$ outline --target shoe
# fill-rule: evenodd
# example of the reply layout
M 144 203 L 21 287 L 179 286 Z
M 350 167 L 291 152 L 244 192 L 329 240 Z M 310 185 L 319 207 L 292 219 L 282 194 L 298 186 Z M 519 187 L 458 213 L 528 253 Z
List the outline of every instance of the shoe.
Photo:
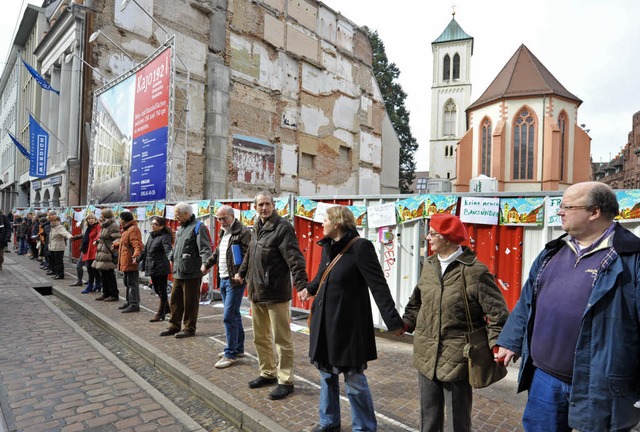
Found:
M 249 388 L 254 389 L 263 387 L 269 385 L 277 384 L 277 378 L 271 378 L 260 376 L 259 377 L 249 382 Z
M 97 284 L 93 287 L 92 292 L 101 292 L 102 290 L 102 286 L 101 284 Z
M 49 270 L 49 271 L 46 272 L 46 275 L 55 275 L 55 272 Z
M 163 315 L 155 315 L 154 317 L 149 320 L 149 322 L 155 322 L 164 321 L 165 316 Z
M 129 303 L 127 302 L 124 303 L 124 304 L 118 307 L 119 310 L 123 310 L 129 307 Z
M 80 293 L 84 294 L 92 292 L 92 289 L 88 286 Z
M 82 286 L 85 284 L 81 281 L 77 281 L 75 282 L 70 284 L 69 286 Z
M 119 301 L 119 297 L 115 296 L 117 297 L 108 297 L 103 300 L 106 302 L 115 302 Z
M 224 358 L 225 356 L 225 352 L 223 351 L 219 353 L 218 354 L 218 358 Z M 242 353 L 238 353 L 237 356 L 239 358 L 245 357 L 245 353 L 243 351 Z
M 175 338 L 181 339 L 182 338 L 186 338 L 195 336 L 195 332 L 191 331 L 184 330 L 182 331 L 181 331 L 176 334 L 175 333 Z
M 128 307 L 122 310 L 122 313 L 129 313 L 136 312 L 140 312 L 140 307 L 136 305 L 129 305 Z
M 293 393 L 294 389 L 294 385 L 292 384 L 290 385 L 278 384 L 274 390 L 270 392 L 269 397 L 272 400 L 278 400 L 286 398 L 289 394 Z
M 160 333 L 160 336 L 172 336 L 180 332 L 179 330 L 174 328 L 170 328 Z
M 57 275 L 52 278 L 56 280 L 64 279 L 64 276 L 60 275 Z
M 228 367 L 232 365 L 237 362 L 237 359 L 232 359 L 227 357 L 223 357 L 216 363 L 214 367 L 219 369 L 223 369 Z
M 101 296 L 96 298 L 95 297 L 95 301 L 103 301 L 109 297 L 103 296 Z
M 310 431 L 313 432 L 340 432 L 341 427 L 340 425 L 336 425 L 326 426 L 317 425 Z

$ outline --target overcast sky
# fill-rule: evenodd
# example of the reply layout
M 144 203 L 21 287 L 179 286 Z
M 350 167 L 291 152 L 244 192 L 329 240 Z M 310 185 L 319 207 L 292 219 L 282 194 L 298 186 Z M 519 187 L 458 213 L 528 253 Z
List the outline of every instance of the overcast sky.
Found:
M 452 3 L 456 5 L 456 19 L 465 32 L 474 38 L 474 54 L 471 62 L 472 102 L 480 96 L 520 45 L 524 43 L 564 86 L 583 101 L 578 113 L 578 124 L 585 124 L 592 139 L 592 154 L 594 161 L 607 160 L 624 146 L 632 126 L 632 115 L 640 110 L 640 28 L 637 21 L 640 16 L 640 0 L 539 0 L 527 3 L 510 0 L 460 0 L 452 1 L 430 0 L 324 0 L 326 4 L 358 25 L 377 30 L 385 46 L 388 57 L 401 70 L 400 83 L 408 95 L 406 103 L 411 115 L 411 130 L 420 145 L 416 158 L 419 170 L 428 170 L 428 146 L 430 135 L 430 101 L 432 77 L 432 57 L 431 42 L 439 36 L 451 20 Z M 3 12 L 0 16 L 0 61 L 5 62 L 16 23 L 25 4 L 24 0 L 3 0 Z M 42 1 L 27 1 L 41 6 Z

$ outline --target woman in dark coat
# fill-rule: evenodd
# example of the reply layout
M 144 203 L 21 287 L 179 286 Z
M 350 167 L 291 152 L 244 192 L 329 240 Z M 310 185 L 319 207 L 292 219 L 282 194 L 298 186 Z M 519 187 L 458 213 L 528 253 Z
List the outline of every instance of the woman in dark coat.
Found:
M 87 267 L 89 278 L 88 284 L 84 290 L 80 292 L 84 294 L 91 292 L 97 292 L 101 291 L 102 287 L 100 272 L 92 266 L 97 254 L 97 245 L 96 243 L 100 235 L 101 227 L 96 217 L 93 213 L 89 213 L 85 218 L 87 226 L 82 236 L 81 251 L 81 256 L 82 264 Z M 78 280 L 82 281 L 82 271 L 81 268 L 78 272 Z
M 169 257 L 172 250 L 173 237 L 173 233 L 170 227 L 166 225 L 166 219 L 157 216 L 151 217 L 151 232 L 147 240 L 145 247 L 139 260 L 142 264 L 142 269 L 151 279 L 154 290 L 160 298 L 160 304 L 156 314 L 149 322 L 154 322 L 163 321 L 166 314 L 170 313 L 167 292 L 167 278 L 171 271 Z
M 373 245 L 369 240 L 359 238 L 353 213 L 345 207 L 337 206 L 328 208 L 323 225 L 325 238 L 318 243 L 323 247 L 321 263 L 315 278 L 298 296 L 304 301 L 314 295 L 318 296 L 311 308 L 309 353 L 311 362 L 318 368 L 321 376 L 321 390 L 319 407 L 320 423 L 313 431 L 340 431 L 339 383 L 338 376 L 344 373 L 346 393 L 351 405 L 353 431 L 375 431 L 377 426 L 372 399 L 364 372 L 368 362 L 377 358 L 372 314 L 369 293 L 369 288 L 388 330 L 402 332 L 403 322 L 397 311 Z M 354 238 L 355 240 L 329 273 L 324 282 L 320 285 L 323 274 L 332 261 Z
M 119 300 L 119 293 L 115 272 L 117 257 L 113 248 L 113 242 L 117 239 L 121 237 L 119 224 L 115 220 L 113 211 L 110 209 L 103 209 L 100 218 L 100 225 L 101 229 L 99 238 L 96 242 L 97 246 L 97 250 L 96 257 L 92 266 L 99 271 L 102 279 L 103 289 L 103 295 L 94 299 L 98 301 L 109 301 L 114 302 Z

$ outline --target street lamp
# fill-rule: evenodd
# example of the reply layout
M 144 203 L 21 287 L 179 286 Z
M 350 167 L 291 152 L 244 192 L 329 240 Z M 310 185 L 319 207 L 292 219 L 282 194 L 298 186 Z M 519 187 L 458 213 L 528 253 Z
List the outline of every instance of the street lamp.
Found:
M 104 84 L 108 81 L 107 78 L 94 67 L 88 63 L 82 58 L 75 53 L 69 53 L 65 58 L 65 63 L 67 63 L 72 60 L 73 56 L 79 59 L 80 60 L 94 72 L 99 76 L 103 84 Z
M 129 4 L 131 2 L 135 3 L 166 35 L 165 40 L 165 41 L 169 39 L 170 36 L 168 32 L 152 15 L 137 2 L 137 0 L 123 0 L 121 4 L 121 12 L 123 12 Z
M 89 39 L 89 43 L 92 43 L 96 41 L 101 35 L 104 37 L 121 51 L 124 55 L 135 63 L 134 59 L 118 44 L 109 37 L 103 32 L 100 30 L 96 31 L 90 35 Z

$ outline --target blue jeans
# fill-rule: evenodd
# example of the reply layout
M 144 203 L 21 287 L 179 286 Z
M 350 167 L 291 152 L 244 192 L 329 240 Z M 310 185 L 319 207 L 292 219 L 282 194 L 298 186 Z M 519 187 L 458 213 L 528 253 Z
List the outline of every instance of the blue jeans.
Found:
M 548 374 L 540 369 L 536 369 L 534 373 L 528 393 L 528 400 L 523 415 L 523 425 L 526 432 L 545 432 L 568 431 L 572 430 L 568 424 L 569 397 L 571 392 L 572 385 Z
M 242 322 L 242 318 L 240 312 L 240 307 L 245 289 L 245 285 L 234 287 L 231 286 L 230 279 L 220 279 L 220 291 L 224 308 L 223 322 L 225 327 L 227 344 L 224 351 L 225 357 L 233 359 L 237 358 L 239 354 L 244 353 L 244 349 L 245 335 Z
M 19 241 L 19 249 L 18 254 L 21 255 L 25 254 L 27 253 L 29 249 L 27 241 L 25 238 L 20 238 Z
M 351 406 L 352 426 L 352 431 L 377 431 L 377 425 L 372 398 L 365 375 L 362 373 L 345 373 L 345 390 Z M 321 385 L 319 407 L 320 424 L 322 427 L 337 426 L 341 424 L 340 413 L 340 407 L 339 384 L 338 375 L 325 372 L 320 369 Z

